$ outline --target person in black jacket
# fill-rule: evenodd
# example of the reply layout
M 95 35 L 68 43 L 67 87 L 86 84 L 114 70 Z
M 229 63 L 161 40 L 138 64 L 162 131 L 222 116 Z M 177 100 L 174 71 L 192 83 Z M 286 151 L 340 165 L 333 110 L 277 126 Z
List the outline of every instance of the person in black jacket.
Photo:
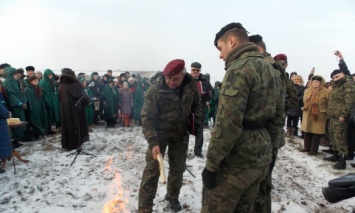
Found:
M 199 62 L 193 62 L 191 65 L 191 70 L 190 74 L 196 81 L 199 92 L 202 102 L 202 114 L 201 123 L 195 139 L 195 146 L 194 150 L 195 156 L 202 158 L 204 158 L 204 155 L 202 154 L 203 138 L 203 131 L 204 125 L 203 125 L 205 118 L 209 111 L 209 101 L 213 96 L 213 88 L 209 81 L 207 80 L 203 74 L 201 74 L 201 70 L 202 66 Z

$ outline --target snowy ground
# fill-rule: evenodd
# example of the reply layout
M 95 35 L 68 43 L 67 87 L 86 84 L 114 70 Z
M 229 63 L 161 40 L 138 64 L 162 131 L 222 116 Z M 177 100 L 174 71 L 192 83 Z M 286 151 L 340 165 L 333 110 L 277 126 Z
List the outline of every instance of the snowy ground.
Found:
M 97 157 L 82 155 L 78 157 L 72 167 L 69 167 L 74 157 L 65 155 L 71 153 L 61 149 L 60 138 L 59 134 L 34 142 L 27 143 L 18 150 L 24 158 L 31 161 L 28 165 L 15 160 L 17 173 L 14 174 L 12 161 L 7 163 L 6 174 L 0 174 L 0 213 L 68 213 L 73 212 L 92 213 L 105 213 L 136 212 L 139 186 L 142 172 L 145 165 L 144 158 L 147 146 L 140 127 L 108 129 L 101 126 L 94 128 L 95 133 L 90 133 L 91 142 L 84 144 L 84 151 L 97 155 Z M 332 179 L 355 171 L 349 164 L 346 171 L 336 171 L 331 168 L 332 163 L 323 161 L 323 153 L 315 157 L 296 151 L 302 140 L 298 139 L 297 143 L 288 143 L 280 150 L 273 177 L 273 184 L 275 188 L 272 195 L 273 205 L 273 212 L 287 212 L 291 213 L 318 212 L 326 213 L 351 212 L 355 205 L 355 198 L 349 199 L 336 204 L 330 204 L 322 197 L 321 188 L 327 186 L 327 182 Z M 187 172 L 184 173 L 184 184 L 181 190 L 180 201 L 184 207 L 183 212 L 199 213 L 202 189 L 201 173 L 204 167 L 204 160 L 193 156 L 194 137 L 190 137 L 189 157 L 186 164 L 195 177 Z M 168 202 L 164 200 L 166 189 L 160 182 L 155 201 L 154 212 L 171 212 Z M 205 129 L 204 136 L 205 136 L 204 155 L 206 151 L 210 137 L 209 130 Z M 169 167 L 165 159 L 166 173 Z

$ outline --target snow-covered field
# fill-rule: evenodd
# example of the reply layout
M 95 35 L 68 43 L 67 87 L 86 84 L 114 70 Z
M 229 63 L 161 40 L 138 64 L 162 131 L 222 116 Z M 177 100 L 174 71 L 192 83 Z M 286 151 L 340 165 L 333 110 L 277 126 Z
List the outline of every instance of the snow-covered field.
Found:
M 138 193 L 141 176 L 145 163 L 144 159 L 147 145 L 140 127 L 127 128 L 121 127 L 108 129 L 102 126 L 94 127 L 94 133 L 90 133 L 90 142 L 84 144 L 84 151 L 98 156 L 79 155 L 71 168 L 70 165 L 75 156 L 66 157 L 70 153 L 61 149 L 60 134 L 48 137 L 36 142 L 25 143 L 23 147 L 16 149 L 31 163 L 25 164 L 15 159 L 17 174 L 14 174 L 12 161 L 7 163 L 6 173 L 0 175 L 0 213 L 68 213 L 73 212 L 92 213 L 103 213 L 137 212 Z M 355 206 L 355 198 L 349 199 L 336 204 L 330 204 L 322 197 L 321 188 L 327 186 L 327 182 L 332 179 L 355 171 L 349 164 L 346 171 L 336 171 L 331 168 L 333 163 L 322 161 L 323 153 L 315 157 L 297 151 L 298 146 L 303 142 L 298 138 L 297 143 L 288 143 L 280 150 L 273 177 L 274 190 L 272 195 L 273 205 L 273 212 L 287 212 L 291 213 L 318 212 L 326 213 L 351 212 Z M 180 201 L 184 208 L 182 212 L 189 212 L 196 213 L 200 212 L 202 188 L 201 174 L 204 167 L 205 160 L 193 156 L 194 137 L 190 137 L 188 168 L 195 177 L 188 172 L 184 172 L 184 179 L 180 197 Z M 169 208 L 169 204 L 164 198 L 166 191 L 165 185 L 160 183 L 155 200 L 154 212 L 172 212 Z M 204 130 L 205 143 L 203 150 L 205 155 L 210 137 L 209 129 Z M 165 159 L 166 173 L 169 165 Z

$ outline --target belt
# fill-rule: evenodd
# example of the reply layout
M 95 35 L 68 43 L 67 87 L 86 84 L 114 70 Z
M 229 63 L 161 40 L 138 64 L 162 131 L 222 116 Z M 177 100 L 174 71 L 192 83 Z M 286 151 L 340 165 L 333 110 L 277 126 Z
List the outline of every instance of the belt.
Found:
M 243 130 L 259 130 L 265 128 L 265 122 L 258 123 L 248 122 L 243 121 L 242 126 L 243 124 Z

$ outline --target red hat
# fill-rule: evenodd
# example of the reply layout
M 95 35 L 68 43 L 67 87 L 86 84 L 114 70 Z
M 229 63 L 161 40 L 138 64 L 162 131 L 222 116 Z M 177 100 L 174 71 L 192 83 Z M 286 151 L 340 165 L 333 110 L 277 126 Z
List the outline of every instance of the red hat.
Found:
M 279 54 L 273 57 L 275 58 L 272 58 L 276 61 L 283 60 L 283 61 L 287 61 L 287 56 L 284 54 Z
M 170 76 L 175 75 L 181 72 L 185 69 L 185 64 L 184 60 L 180 59 L 176 59 L 169 62 L 164 69 L 162 73 L 165 76 Z

